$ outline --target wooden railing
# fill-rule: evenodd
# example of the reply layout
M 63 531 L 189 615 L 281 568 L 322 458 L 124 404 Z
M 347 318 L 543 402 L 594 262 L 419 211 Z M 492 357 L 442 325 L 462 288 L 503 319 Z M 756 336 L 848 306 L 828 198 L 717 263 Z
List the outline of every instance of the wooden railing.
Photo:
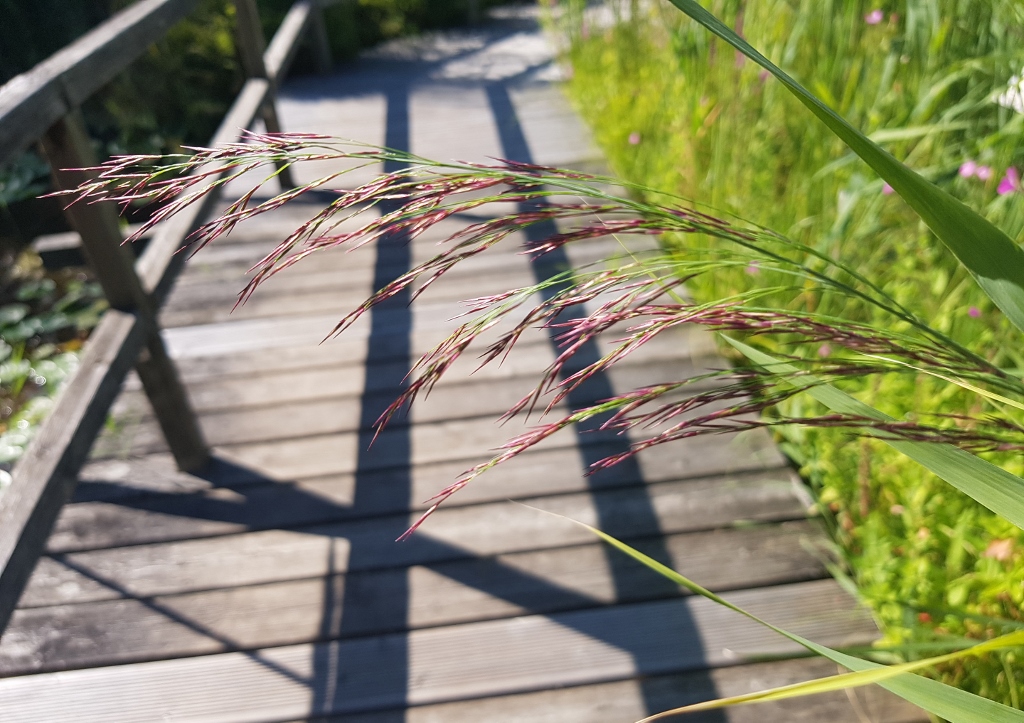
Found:
M 81 468 L 129 369 L 135 367 L 179 468 L 192 471 L 204 466 L 210 455 L 193 409 L 160 335 L 157 314 L 184 260 L 178 252 L 217 199 L 212 197 L 158 226 L 138 262 L 124 245 L 115 207 L 108 204 L 77 205 L 67 210 L 68 220 L 81 237 L 83 249 L 111 305 L 84 346 L 79 369 L 59 397 L 51 413 L 13 472 L 13 481 L 0 499 L 0 632 L 7 624 L 63 504 L 71 497 Z M 0 164 L 37 142 L 50 163 L 57 188 L 73 188 L 86 178 L 84 171 L 68 171 L 97 165 L 78 106 L 125 68 L 194 8 L 198 0 L 141 0 L 0 89 Z M 280 131 L 275 105 L 276 86 L 285 75 L 304 35 L 309 34 L 318 69 L 325 72 L 332 63 L 321 11 L 334 0 L 297 0 L 267 47 L 264 41 L 255 0 L 235 0 L 237 48 L 248 79 L 208 145 L 214 147 L 239 140 L 240 132 L 261 116 L 269 132 Z M 286 186 L 292 182 L 286 170 L 279 177 Z

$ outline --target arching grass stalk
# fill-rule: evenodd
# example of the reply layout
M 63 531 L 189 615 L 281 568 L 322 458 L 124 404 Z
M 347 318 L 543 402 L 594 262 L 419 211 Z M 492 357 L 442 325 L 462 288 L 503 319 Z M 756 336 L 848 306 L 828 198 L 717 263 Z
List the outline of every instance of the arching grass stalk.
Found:
M 338 322 L 330 335 L 341 333 L 374 306 L 409 288 L 414 299 L 454 267 L 541 223 L 549 232 L 541 241 L 525 245 L 522 252 L 535 259 L 569 245 L 611 235 L 709 236 L 729 243 L 732 252 L 709 256 L 694 243 L 683 255 L 660 254 L 611 267 L 598 263 L 490 297 L 468 300 L 463 322 L 415 364 L 406 391 L 377 421 L 378 428 L 434 385 L 485 331 L 501 331 L 480 355 L 481 366 L 504 358 L 529 328 L 546 328 L 558 341 L 560 352 L 535 386 L 505 416 L 533 412 L 538 406 L 550 413 L 593 375 L 604 372 L 661 333 L 690 323 L 758 341 L 788 366 L 784 374 L 762 364 L 716 371 L 695 379 L 669 380 L 570 411 L 509 441 L 486 463 L 473 468 L 437 495 L 427 514 L 485 470 L 514 457 L 562 429 L 598 417 L 602 428 L 632 433 L 630 451 L 596 462 L 597 470 L 652 446 L 699 435 L 789 424 L 842 428 L 881 439 L 941 443 L 972 451 L 1021 449 L 1022 429 L 1005 405 L 975 415 L 903 420 L 846 411 L 789 418 L 769 415 L 779 402 L 811 389 L 869 375 L 918 374 L 920 369 L 976 392 L 981 403 L 1024 397 L 1024 384 L 933 328 L 894 301 L 881 286 L 816 250 L 736 218 L 723 219 L 699 210 L 687 200 L 598 176 L 506 161 L 490 164 L 440 163 L 405 153 L 305 134 L 249 136 L 247 142 L 170 159 L 142 156 L 115 158 L 98 168 L 97 179 L 72 192 L 72 202 L 161 202 L 166 204 L 135 236 L 233 180 L 258 169 L 311 161 L 343 161 L 358 167 L 392 160 L 403 167 L 354 189 L 334 191 L 337 196 L 253 267 L 251 279 L 238 297 L 241 304 L 268 278 L 322 249 L 357 249 L 385 236 L 399 234 L 410 242 L 432 227 L 454 216 L 514 206 L 514 211 L 489 215 L 449 236 L 434 255 L 375 292 Z M 344 170 L 257 202 L 257 185 L 193 234 L 190 247 L 196 251 L 249 219 L 278 208 L 304 194 L 338 185 Z M 751 264 L 789 283 L 703 304 L 691 303 L 676 292 L 685 281 L 740 263 Z M 891 329 L 812 312 L 782 311 L 757 305 L 766 293 L 810 291 L 877 308 L 891 321 Z M 575 354 L 602 335 L 617 338 L 609 352 L 569 374 Z M 635 193 L 626 197 L 609 190 L 617 187 Z

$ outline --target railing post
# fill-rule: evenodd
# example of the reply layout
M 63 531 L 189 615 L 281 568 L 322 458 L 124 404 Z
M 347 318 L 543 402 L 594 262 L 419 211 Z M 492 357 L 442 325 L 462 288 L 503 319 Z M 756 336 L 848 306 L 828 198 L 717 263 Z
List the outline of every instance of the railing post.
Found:
M 241 61 L 246 74 L 250 78 L 268 78 L 264 57 L 266 46 L 256 0 L 235 0 L 236 16 L 236 41 Z M 273 133 L 282 132 L 276 109 L 276 87 L 271 87 L 267 100 L 262 109 L 261 114 L 268 132 Z M 296 186 L 289 167 L 279 165 L 279 180 L 282 187 L 288 189 Z
M 323 74 L 330 73 L 332 66 L 332 56 L 321 4 L 321 0 L 312 0 L 309 30 L 315 65 L 318 73 Z
M 70 207 L 66 212 L 71 224 L 81 236 L 83 249 L 112 308 L 136 314 L 146 326 L 146 344 L 136 364 L 136 368 L 164 435 L 179 467 L 187 472 L 201 468 L 209 460 L 209 451 L 183 385 L 163 343 L 152 303 L 143 289 L 134 267 L 134 259 L 129 249 L 123 245 L 116 209 L 110 203 L 92 204 L 81 203 Z M 41 138 L 42 148 L 52 168 L 54 181 L 58 189 L 73 189 L 88 178 L 88 172 L 79 169 L 96 166 L 96 159 L 80 113 L 74 111 L 53 125 Z

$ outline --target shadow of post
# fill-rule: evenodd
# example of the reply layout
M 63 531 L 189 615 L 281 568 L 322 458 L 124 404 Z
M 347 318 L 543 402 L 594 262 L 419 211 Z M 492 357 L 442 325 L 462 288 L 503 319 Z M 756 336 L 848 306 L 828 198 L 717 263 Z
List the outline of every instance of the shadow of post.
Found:
M 487 85 L 487 96 L 495 122 L 504 158 L 523 163 L 535 163 L 512 100 L 507 82 L 494 82 Z M 601 415 L 576 426 L 576 433 L 580 437 L 578 447 L 585 469 L 605 456 L 627 452 L 630 444 L 626 437 L 613 431 L 599 429 L 608 416 Z M 593 375 L 566 398 L 571 408 L 578 408 L 615 396 L 615 391 L 608 375 L 602 372 Z M 572 268 L 572 262 L 563 246 L 531 261 L 532 271 L 538 284 Z M 660 523 L 649 496 L 643 495 L 647 505 L 638 505 L 646 534 L 658 539 L 648 554 L 671 567 L 673 562 L 661 537 Z M 617 515 L 601 495 L 592 495 L 597 513 L 598 527 L 609 534 L 620 537 L 624 534 L 616 527 Z M 700 632 L 692 622 L 684 620 L 672 630 L 680 637 L 679 644 L 701 648 L 690 652 L 703 654 Z M 538 244 L 558 232 L 553 221 L 545 221 L 527 226 L 525 233 L 528 245 Z M 599 360 L 601 355 L 595 343 L 591 341 L 580 348 L 572 367 L 577 369 Z M 619 464 L 621 474 L 642 488 L 644 482 L 639 463 L 635 457 L 630 457 Z M 656 595 L 669 595 L 677 586 L 665 578 L 652 573 L 644 583 L 653 587 Z M 609 563 L 617 600 L 627 599 L 626 581 L 621 568 Z M 645 679 L 640 679 L 648 714 L 657 712 L 654 696 Z M 585 312 L 581 307 L 569 307 L 555 321 L 581 317 Z M 632 649 L 637 671 L 650 669 L 645 663 L 643 650 Z M 546 287 L 541 293 L 549 299 L 567 287 L 564 283 Z M 519 211 L 528 212 L 543 206 L 543 200 L 521 205 Z M 551 331 L 552 344 L 558 354 L 557 329 Z M 706 719 L 710 721 L 726 721 L 723 715 L 713 713 Z M 715 690 L 709 676 L 706 681 L 708 690 Z M 606 546 L 605 551 L 608 556 L 619 554 Z M 590 477 L 590 491 L 595 492 L 594 480 Z M 593 444 L 595 437 L 600 437 L 601 446 Z M 635 579 L 630 579 L 627 584 L 636 585 Z
M 412 360 L 413 315 L 409 289 L 404 290 L 371 309 L 366 354 L 366 378 L 374 377 L 361 398 L 353 510 L 365 507 L 369 495 L 380 499 L 379 481 L 372 479 L 372 471 L 387 466 L 393 470 L 384 493 L 397 507 L 409 505 L 412 488 L 412 446 L 410 425 L 394 425 L 386 446 L 373 446 L 373 425 L 390 403 L 404 391 Z M 339 652 L 337 640 L 370 628 L 406 630 L 408 622 L 409 597 L 408 570 L 404 570 L 387 598 L 361 599 L 359 586 L 345 585 L 340 601 L 331 578 L 325 578 L 322 639 L 334 641 L 318 647 L 314 659 L 312 713 L 329 713 L 342 707 L 338 699 L 344 690 L 344 683 L 364 661 L 345 659 Z M 407 634 L 393 636 L 384 660 L 377 659 L 375 686 L 383 697 L 397 702 L 406 700 L 409 672 Z M 386 111 L 384 146 L 398 150 L 410 151 L 409 86 L 399 78 L 385 89 Z M 401 235 L 386 235 L 377 241 L 373 289 L 381 289 L 410 268 L 412 255 L 408 239 Z M 374 533 L 394 541 L 406 527 L 401 522 L 379 525 Z M 362 569 L 367 566 L 360 558 L 364 547 L 352 546 L 347 569 Z M 389 161 L 384 163 L 384 174 L 400 170 L 400 163 Z M 380 205 L 381 215 L 396 210 L 398 201 Z M 374 363 L 387 356 L 387 366 Z M 405 718 L 396 713 L 395 722 Z

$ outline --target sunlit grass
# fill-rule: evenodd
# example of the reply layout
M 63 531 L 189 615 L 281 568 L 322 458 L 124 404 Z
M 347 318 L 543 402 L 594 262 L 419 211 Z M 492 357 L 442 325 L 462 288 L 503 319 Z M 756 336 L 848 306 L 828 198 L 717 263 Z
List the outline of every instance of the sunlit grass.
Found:
M 633 2 L 633 20 L 604 28 L 599 20 L 575 21 L 571 89 L 617 171 L 627 178 L 688 196 L 777 230 L 853 266 L 938 329 L 1000 366 L 1023 369 L 1016 333 L 912 211 L 770 77 L 664 3 L 641 12 Z M 997 0 L 935 0 L 886 4 L 880 8 L 846 2 L 712 2 L 708 7 L 855 125 L 910 165 L 1020 240 L 1024 226 L 1024 199 L 1019 192 L 997 193 L 1009 167 L 1024 165 L 1019 146 L 1024 117 L 992 100 L 1024 66 L 1024 12 L 1019 4 Z M 889 643 L 911 642 L 941 636 L 988 636 L 1004 629 L 990 619 L 1020 621 L 1024 604 L 1024 540 L 1020 531 L 880 444 L 832 430 L 789 427 L 783 441 L 817 488 L 823 510 L 830 515 L 860 591 L 884 623 Z M 925 376 L 891 375 L 844 387 L 900 419 L 912 412 L 979 413 L 977 396 Z M 1006 658 L 947 667 L 948 679 L 1014 705 L 1019 701 L 1020 667 L 1009 652 Z M 694 279 L 689 286 L 698 300 L 716 299 L 779 281 L 770 269 L 735 265 Z M 882 321 L 876 308 L 847 299 L 808 292 L 764 301 L 874 323 Z M 800 396 L 783 403 L 782 413 L 797 417 L 821 411 Z M 1019 455 L 994 457 L 1015 474 L 1023 471 Z M 976 173 L 960 175 L 962 164 L 973 161 Z

